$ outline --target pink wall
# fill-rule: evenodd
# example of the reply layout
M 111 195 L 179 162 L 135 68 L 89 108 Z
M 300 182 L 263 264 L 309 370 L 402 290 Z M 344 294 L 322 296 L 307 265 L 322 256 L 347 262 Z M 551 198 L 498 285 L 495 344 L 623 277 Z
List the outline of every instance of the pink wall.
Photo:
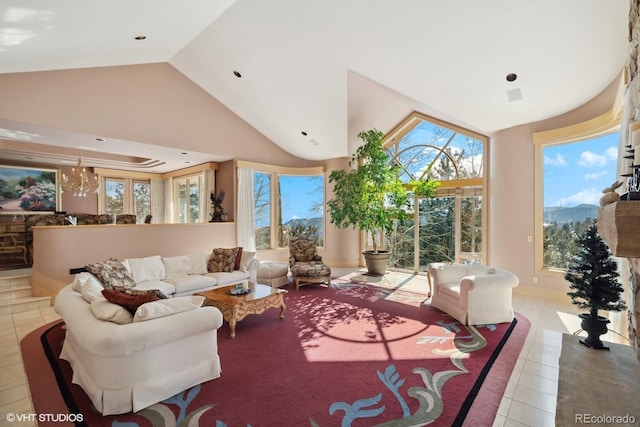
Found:
M 488 263 L 514 272 L 519 276 L 521 284 L 564 291 L 568 291 L 568 284 L 564 279 L 562 273 L 549 273 L 541 274 L 535 271 L 534 244 L 527 242 L 527 236 L 535 236 L 535 196 L 534 191 L 535 173 L 533 134 L 537 132 L 561 128 L 586 121 L 602 115 L 612 108 L 617 91 L 618 79 L 598 96 L 588 103 L 568 113 L 547 120 L 500 131 L 494 134 L 490 139 L 489 202 L 489 246 Z M 533 276 L 538 277 L 538 285 L 531 284 Z
M 73 280 L 68 269 L 80 267 L 92 262 L 103 261 L 111 257 L 119 259 L 143 257 L 155 255 L 168 256 L 185 255 L 202 252 L 208 252 L 217 247 L 236 247 L 235 223 L 173 224 L 105 225 L 69 226 L 33 226 L 34 240 L 34 260 L 32 270 L 32 286 L 34 296 L 55 295 L 65 285 Z

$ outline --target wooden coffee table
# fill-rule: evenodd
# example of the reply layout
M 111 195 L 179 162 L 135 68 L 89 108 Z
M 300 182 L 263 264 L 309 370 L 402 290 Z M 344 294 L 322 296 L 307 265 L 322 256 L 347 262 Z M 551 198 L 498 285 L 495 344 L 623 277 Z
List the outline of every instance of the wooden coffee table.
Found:
M 227 286 L 194 294 L 206 297 L 203 306 L 214 306 L 220 310 L 224 318 L 229 324 L 231 338 L 235 338 L 236 332 L 236 324 L 250 314 L 260 314 L 271 308 L 281 308 L 280 319 L 284 318 L 284 312 L 286 307 L 284 301 L 284 295 L 288 291 L 261 284 L 254 284 L 250 283 L 248 288 L 252 291 L 248 294 L 235 296 L 229 293 L 235 286 Z

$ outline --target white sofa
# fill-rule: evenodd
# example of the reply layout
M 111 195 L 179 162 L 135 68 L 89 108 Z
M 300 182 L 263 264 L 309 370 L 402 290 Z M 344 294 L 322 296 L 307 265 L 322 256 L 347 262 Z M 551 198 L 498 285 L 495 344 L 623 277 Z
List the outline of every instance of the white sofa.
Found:
M 210 272 L 208 266 L 212 253 L 199 253 L 180 256 L 162 257 L 157 255 L 140 258 L 129 258 L 121 261 L 135 284 L 134 289 L 139 290 L 159 289 L 164 295 L 171 297 L 185 296 L 222 286 L 238 284 L 256 283 L 258 270 L 260 263 L 255 257 L 255 252 L 242 251 L 238 269 Z M 106 262 L 92 263 L 100 267 Z M 94 271 L 99 280 L 103 280 L 99 273 Z M 107 275 L 107 279 L 113 278 Z
M 429 269 L 429 273 L 433 279 L 433 295 L 431 301 L 432 306 L 445 312 L 465 325 L 492 324 L 513 321 L 514 313 L 512 305 L 512 289 L 519 285 L 519 279 L 514 273 L 476 263 L 465 265 L 461 264 L 443 265 Z
M 137 308 L 134 315 L 122 306 L 110 303 L 101 294 L 102 285 L 90 275 L 83 273 L 74 282 L 61 290 L 56 297 L 54 307 L 66 323 L 66 335 L 60 357 L 71 364 L 73 372 L 73 382 L 83 388 L 98 411 L 104 415 L 126 413 L 139 410 L 170 397 L 190 387 L 220 377 L 221 369 L 217 346 L 217 329 L 222 325 L 223 319 L 219 309 L 212 307 L 199 307 L 205 298 L 197 296 L 170 298 L 144 304 Z

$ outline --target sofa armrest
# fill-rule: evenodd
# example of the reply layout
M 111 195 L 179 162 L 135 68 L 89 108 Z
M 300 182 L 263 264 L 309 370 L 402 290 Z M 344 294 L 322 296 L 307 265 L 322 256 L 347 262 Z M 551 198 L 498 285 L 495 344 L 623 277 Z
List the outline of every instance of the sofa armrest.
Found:
M 256 258 L 254 258 L 248 263 L 246 271 L 249 273 L 249 282 L 253 283 L 257 283 L 257 273 L 260 263 L 260 261 Z

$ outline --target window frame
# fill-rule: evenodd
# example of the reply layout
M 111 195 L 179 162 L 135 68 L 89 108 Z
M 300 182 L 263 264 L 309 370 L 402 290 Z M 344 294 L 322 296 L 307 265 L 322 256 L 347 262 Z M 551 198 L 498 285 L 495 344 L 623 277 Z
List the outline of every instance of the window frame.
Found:
M 94 172 L 98 177 L 101 187 L 104 191 L 99 191 L 98 196 L 98 212 L 106 212 L 107 205 L 106 194 L 106 185 L 107 181 L 118 181 L 124 183 L 124 193 L 123 208 L 124 214 L 136 214 L 135 209 L 135 201 L 134 183 L 139 182 L 145 183 L 151 185 L 151 181 L 155 175 L 153 174 L 105 169 L 100 169 L 96 168 Z M 149 205 L 153 206 L 153 196 L 150 191 L 149 198 Z M 141 223 L 145 218 L 136 218 L 136 222 Z
M 625 79 L 620 79 L 617 95 L 612 107 L 603 114 L 591 119 L 575 124 L 545 131 L 535 132 L 531 135 L 534 146 L 534 266 L 535 274 L 547 274 L 563 278 L 566 271 L 562 269 L 544 267 L 544 220 L 544 170 L 543 148 L 547 146 L 571 143 L 599 137 L 621 130 L 623 107 L 623 99 L 626 86 Z M 622 154 L 618 153 L 619 159 Z
M 204 197 L 205 177 L 204 172 L 199 172 L 191 174 L 173 177 L 173 204 L 174 208 L 172 214 L 173 223 L 180 224 L 184 224 L 201 223 L 206 222 L 206 204 L 209 200 Z M 195 177 L 197 181 L 198 191 L 198 220 L 194 222 L 189 221 L 185 222 L 179 222 L 179 197 L 178 186 L 183 180 L 186 184 L 187 195 L 190 194 L 191 184 Z M 186 218 L 190 219 L 189 209 L 190 205 L 188 202 L 185 206 L 187 211 L 184 213 Z
M 488 185 L 489 155 L 490 145 L 488 136 L 436 118 L 419 112 L 414 111 L 383 137 L 383 145 L 387 149 L 400 140 L 422 122 L 425 121 L 483 142 L 482 165 L 482 177 L 462 178 L 440 181 L 440 185 L 436 190 L 434 197 L 453 197 L 457 208 L 455 220 L 456 262 L 464 260 L 478 260 L 486 264 L 488 259 L 489 235 L 488 225 L 489 221 L 489 189 Z M 483 202 L 481 224 L 483 232 L 481 247 L 481 252 L 478 256 L 460 250 L 461 223 L 460 210 L 461 199 L 468 192 L 479 192 Z M 419 263 L 419 246 L 414 249 L 414 272 L 419 272 L 416 267 Z M 419 245 L 418 227 L 415 227 L 414 244 Z M 413 218 L 415 222 L 419 222 L 419 214 L 418 209 L 414 209 Z M 369 249 L 365 238 L 361 239 L 363 249 Z M 413 201 L 413 207 L 418 206 L 418 196 Z M 384 246 L 384 240 L 380 240 Z
M 326 170 L 324 166 L 306 167 L 286 167 L 243 161 L 237 161 L 237 167 L 244 167 L 253 169 L 254 173 L 262 173 L 270 176 L 270 247 L 266 249 L 258 249 L 258 251 L 288 251 L 288 247 L 278 247 L 278 239 L 276 227 L 278 214 L 281 208 L 279 198 L 277 194 L 278 190 L 280 175 L 293 176 L 322 176 L 323 186 L 323 206 L 326 207 L 327 193 L 327 183 Z M 326 243 L 327 216 L 326 209 L 323 209 L 323 220 L 322 241 Z M 318 248 L 324 248 L 324 246 L 318 246 Z

